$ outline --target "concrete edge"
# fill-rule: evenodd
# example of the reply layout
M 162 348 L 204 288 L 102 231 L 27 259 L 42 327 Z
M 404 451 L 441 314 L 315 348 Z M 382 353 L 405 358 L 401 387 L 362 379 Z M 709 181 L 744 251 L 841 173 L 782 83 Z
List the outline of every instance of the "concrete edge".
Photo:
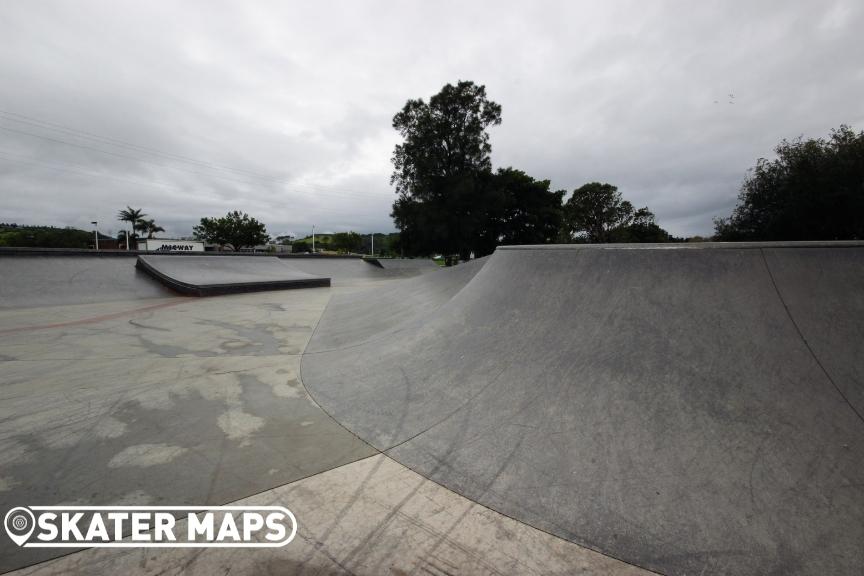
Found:
M 537 250 L 541 251 L 574 250 L 707 250 L 730 249 L 801 248 L 857 248 L 864 247 L 864 241 L 858 240 L 847 240 L 845 241 L 788 241 L 766 242 L 729 242 L 657 243 L 599 244 L 558 244 L 536 245 L 516 245 L 498 246 L 495 250 L 518 250 L 522 251 Z
M 384 267 L 378 258 L 369 257 L 365 257 L 364 256 L 363 261 L 373 266 L 384 269 Z
M 248 282 L 225 284 L 197 285 L 181 281 L 166 275 L 153 267 L 139 256 L 136 261 L 136 267 L 176 292 L 200 297 L 274 290 L 280 290 L 331 286 L 331 279 L 326 277 L 316 278 L 275 281 Z
M 285 259 L 311 259 L 334 260 L 361 260 L 366 258 L 366 256 L 359 254 L 322 254 L 300 253 L 278 253 L 269 255 Z

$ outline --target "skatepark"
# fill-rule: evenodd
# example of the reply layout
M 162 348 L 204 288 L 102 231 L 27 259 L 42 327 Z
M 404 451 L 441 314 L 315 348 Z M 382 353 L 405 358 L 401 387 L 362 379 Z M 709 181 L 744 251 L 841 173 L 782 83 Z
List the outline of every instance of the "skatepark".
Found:
M 0 574 L 164 573 L 419 574 L 860 574 L 864 554 L 864 244 L 853 242 L 816 243 L 500 246 L 491 256 L 443 269 L 426 260 L 167 255 L 163 256 L 0 255 L 0 512 L 23 505 L 182 505 L 277 504 L 291 508 L 299 524 L 297 538 L 284 548 L 261 550 L 213 549 L 25 549 L 0 541 Z

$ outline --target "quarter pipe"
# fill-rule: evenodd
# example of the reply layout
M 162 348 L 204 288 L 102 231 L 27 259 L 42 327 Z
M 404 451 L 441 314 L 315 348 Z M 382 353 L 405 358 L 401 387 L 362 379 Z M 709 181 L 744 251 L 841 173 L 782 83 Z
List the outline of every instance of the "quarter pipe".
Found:
M 423 475 L 493 509 L 595 550 L 665 574 L 859 574 L 864 561 L 864 268 L 864 244 L 512 247 L 500 248 L 473 274 L 464 274 L 434 306 L 372 331 L 340 329 L 366 323 L 357 307 L 331 303 L 302 360 L 302 379 L 318 403 L 351 431 Z

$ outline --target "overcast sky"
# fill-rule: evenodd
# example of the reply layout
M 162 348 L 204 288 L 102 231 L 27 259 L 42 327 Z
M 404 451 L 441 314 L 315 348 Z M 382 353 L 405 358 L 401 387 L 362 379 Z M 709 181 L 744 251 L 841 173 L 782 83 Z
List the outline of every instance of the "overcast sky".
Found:
M 95 219 L 104 231 L 120 229 L 115 212 L 127 205 L 141 208 L 174 235 L 188 235 L 197 219 L 240 209 L 263 221 L 272 235 L 318 231 L 392 231 L 391 152 L 398 139 L 390 120 L 408 98 L 429 97 L 447 83 L 463 79 L 486 85 L 488 96 L 503 106 L 503 124 L 490 129 L 494 167 L 512 166 L 569 191 L 590 180 L 613 183 L 637 206 L 649 205 L 662 227 L 677 235 L 711 234 L 713 217 L 729 215 L 747 169 L 784 138 L 824 136 L 842 123 L 864 129 L 864 1 L 598 2 L 283 1 L 87 1 L 3 0 L 0 8 L 0 222 L 86 227 Z

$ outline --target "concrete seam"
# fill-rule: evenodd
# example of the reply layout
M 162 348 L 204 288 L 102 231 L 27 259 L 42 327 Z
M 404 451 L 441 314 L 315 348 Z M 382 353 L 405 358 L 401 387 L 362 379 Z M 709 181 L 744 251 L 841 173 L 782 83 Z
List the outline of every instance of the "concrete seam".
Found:
M 349 429 L 345 426 L 324 408 L 315 398 L 309 389 L 305 385 L 303 377 L 303 359 L 306 354 L 306 349 L 314 337 L 320 324 L 321 319 L 327 311 L 332 300 L 332 291 L 331 295 L 318 318 L 308 341 L 299 355 L 298 370 L 298 381 L 312 402 L 317 407 L 326 415 L 338 425 L 373 450 L 377 455 L 383 452 L 378 449 Z
M 814 351 L 791 312 L 780 290 L 769 264 L 765 255 L 764 249 L 760 248 L 760 252 L 764 264 L 776 293 L 799 337 L 822 372 L 843 400 L 863 424 L 864 422 L 864 415 L 860 412 L 855 407 L 837 384 Z
M 605 557 L 621 562 L 652 574 L 656 574 L 660 576 L 665 576 L 665 574 L 642 566 L 615 556 L 611 554 L 584 544 L 566 538 L 501 511 L 466 496 L 433 479 L 428 477 L 411 467 L 401 462 L 386 452 L 381 452 L 380 454 L 400 466 L 453 494 L 470 502 L 479 507 L 523 525 L 561 541 L 593 552 Z
M 332 471 L 379 455 L 381 453 L 377 453 L 354 460 L 350 462 L 346 462 L 312 474 L 250 494 L 246 496 L 220 504 L 215 504 L 210 506 L 227 506 L 236 504 L 238 502 L 264 494 L 273 490 L 279 489 Z M 91 547 L 85 547 L 81 549 L 74 549 L 68 552 L 30 564 L 13 569 L 6 572 L 0 572 L 0 576 L 7 574 L 15 574 L 33 567 L 38 566 L 56 561 L 68 556 L 80 554 L 97 548 Z M 202 504 L 202 508 L 206 508 L 208 505 Z

